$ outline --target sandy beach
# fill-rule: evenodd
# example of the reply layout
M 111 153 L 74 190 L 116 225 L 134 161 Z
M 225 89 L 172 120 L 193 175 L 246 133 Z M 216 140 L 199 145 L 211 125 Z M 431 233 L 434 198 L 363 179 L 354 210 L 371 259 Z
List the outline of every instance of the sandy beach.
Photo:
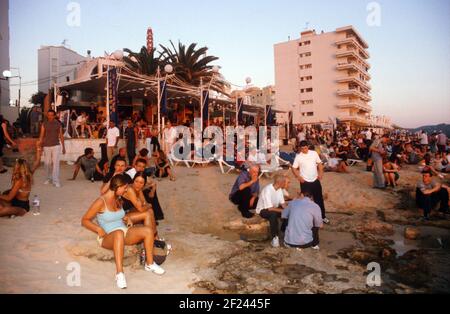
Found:
M 326 173 L 323 180 L 325 201 L 331 222 L 321 233 L 321 251 L 310 250 L 299 251 L 283 248 L 271 248 L 269 241 L 251 241 L 237 231 L 223 229 L 229 222 L 242 223 L 241 215 L 228 199 L 228 194 L 237 174 L 222 175 L 217 165 L 196 168 L 176 167 L 177 182 L 166 180 L 158 182 L 158 195 L 166 217 L 159 225 L 159 233 L 174 246 L 164 266 L 167 272 L 161 277 L 144 271 L 138 263 L 133 263 L 125 268 L 129 288 L 124 291 L 116 289 L 114 279 L 115 267 L 113 261 L 101 261 L 93 254 L 104 250 L 96 247 L 96 235 L 81 227 L 80 219 L 90 205 L 99 195 L 100 183 L 92 183 L 81 176 L 75 181 L 68 181 L 73 168 L 62 162 L 61 167 L 62 189 L 44 185 L 44 168 L 39 168 L 35 174 L 32 195 L 37 194 L 41 200 L 41 215 L 0 219 L 0 293 L 225 293 L 229 292 L 250 293 L 283 293 L 416 292 L 441 291 L 449 288 L 449 274 L 441 263 L 449 260 L 449 221 L 431 221 L 426 228 L 416 219 L 422 214 L 408 205 L 406 195 L 420 175 L 413 167 L 403 170 L 399 184 L 405 191 L 380 191 L 371 189 L 371 173 L 365 172 L 362 165 L 353 167 L 350 174 Z M 383 286 L 377 289 L 366 287 L 367 270 L 354 253 L 356 249 L 365 251 L 371 259 L 369 247 L 406 253 L 409 249 L 418 249 L 421 242 L 405 243 L 402 233 L 405 225 L 415 225 L 423 229 L 422 235 L 429 233 L 431 238 L 439 236 L 443 245 L 439 248 L 430 244 L 424 248 L 432 250 L 439 256 L 425 285 L 405 284 L 405 280 L 386 277 Z M 71 271 L 65 268 L 74 261 L 81 266 L 81 285 L 73 287 L 65 282 Z M 394 261 L 374 253 L 373 258 L 389 262 L 395 273 L 398 258 Z M 0 190 L 9 188 L 9 173 L 1 177 Z M 300 188 L 293 179 L 289 192 L 294 196 Z M 262 178 L 261 185 L 269 184 L 270 179 Z M 345 253 L 346 247 L 354 251 Z M 290 171 L 283 170 L 292 177 Z

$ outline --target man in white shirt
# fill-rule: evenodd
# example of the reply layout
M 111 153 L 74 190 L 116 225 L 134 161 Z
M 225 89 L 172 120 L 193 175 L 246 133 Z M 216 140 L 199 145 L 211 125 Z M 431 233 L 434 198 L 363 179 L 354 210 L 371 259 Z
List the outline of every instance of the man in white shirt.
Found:
M 428 144 L 428 136 L 424 130 L 422 130 L 420 137 L 420 144 L 423 146 L 427 146 Z
M 88 118 L 86 112 L 83 111 L 80 116 L 77 117 L 76 122 L 76 128 L 80 127 L 80 135 L 81 137 L 85 137 L 85 128 L 87 128 L 90 137 L 92 138 L 92 130 L 90 124 L 89 126 L 87 122 Z
M 256 208 L 256 213 L 262 217 L 270 222 L 270 228 L 272 239 L 272 247 L 279 247 L 279 239 L 278 235 L 279 231 L 279 223 L 278 221 L 284 208 L 286 207 L 286 203 L 284 198 L 284 194 L 283 190 L 288 188 L 289 182 L 288 178 L 284 176 L 280 175 L 276 175 L 274 179 L 274 183 L 270 184 L 263 188 L 259 196 L 258 202 Z
M 313 197 L 315 203 L 321 208 L 322 218 L 324 223 L 329 224 L 329 220 L 326 218 L 325 207 L 323 199 L 321 182 L 320 181 L 323 176 L 323 164 L 317 152 L 310 150 L 306 141 L 302 141 L 300 144 L 300 153 L 296 155 L 292 169 L 294 176 L 299 180 L 302 193 L 303 192 L 309 192 Z
M 107 151 L 108 160 L 111 161 L 113 156 L 117 153 L 116 152 L 118 145 L 120 134 L 120 133 L 119 129 L 115 126 L 115 122 L 111 120 L 109 128 L 108 128 L 106 137 Z
M 365 134 L 366 139 L 370 141 L 372 140 L 372 131 L 371 133 L 370 129 L 368 129 Z
M 174 127 L 172 125 L 170 121 L 167 121 L 166 126 L 163 131 L 163 138 L 164 136 L 163 143 L 163 151 L 168 155 L 170 154 L 172 147 L 176 141 L 176 131 Z

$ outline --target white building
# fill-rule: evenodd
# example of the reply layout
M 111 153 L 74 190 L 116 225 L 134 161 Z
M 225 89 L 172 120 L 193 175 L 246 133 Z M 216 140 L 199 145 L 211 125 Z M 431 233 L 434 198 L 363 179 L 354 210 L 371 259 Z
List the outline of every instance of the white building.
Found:
M 10 107 L 10 90 L 9 81 L 5 80 L 2 74 L 4 70 L 10 70 L 10 42 L 9 19 L 9 0 L 0 0 L 0 79 L 0 113 L 7 119 L 11 122 L 15 121 L 17 117 L 17 109 L 14 107 Z
M 55 83 L 61 83 L 71 81 L 77 78 L 77 71 L 79 67 L 88 60 L 88 58 L 80 55 L 74 51 L 63 46 L 42 46 L 38 51 L 38 91 L 46 93 L 53 87 Z

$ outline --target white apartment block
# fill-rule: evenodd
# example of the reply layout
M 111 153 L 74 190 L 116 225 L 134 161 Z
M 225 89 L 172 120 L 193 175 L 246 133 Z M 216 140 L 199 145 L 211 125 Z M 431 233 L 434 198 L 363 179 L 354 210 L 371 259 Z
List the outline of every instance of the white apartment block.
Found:
M 55 83 L 61 83 L 71 81 L 77 78 L 77 71 L 89 58 L 80 55 L 74 51 L 64 46 L 42 46 L 38 51 L 38 90 L 47 93 L 53 87 Z
M 275 59 L 275 73 L 276 109 L 287 112 L 293 111 L 293 124 L 316 124 L 327 123 L 336 118 L 351 125 L 364 126 L 369 126 L 375 121 L 382 121 L 371 117 L 372 108 L 370 104 L 371 98 L 370 71 L 368 45 L 359 33 L 351 26 L 339 28 L 332 32 L 318 34 L 313 30 L 303 31 L 299 39 L 281 43 L 274 45 Z M 280 120 L 286 119 L 287 115 L 283 115 Z

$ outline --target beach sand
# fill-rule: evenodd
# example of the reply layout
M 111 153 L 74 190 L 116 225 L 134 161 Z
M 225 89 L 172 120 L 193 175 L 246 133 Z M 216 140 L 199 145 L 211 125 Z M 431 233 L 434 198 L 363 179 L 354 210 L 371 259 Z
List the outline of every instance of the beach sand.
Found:
M 189 293 L 206 292 L 193 283 L 213 276 L 213 265 L 235 252 L 245 253 L 249 244 L 239 240 L 239 236 L 222 228 L 227 222 L 240 219 L 240 214 L 227 197 L 237 174 L 221 174 L 218 166 L 212 165 L 191 169 L 176 166 L 177 182 L 172 182 L 167 179 L 158 182 L 158 194 L 166 219 L 158 226 L 159 234 L 172 244 L 173 249 L 163 266 L 167 274 L 160 276 L 146 272 L 137 264 L 124 267 L 129 289 L 121 290 L 116 288 L 114 279 L 115 267 L 113 261 L 100 261 L 88 254 L 80 256 L 80 247 L 95 247 L 97 235 L 81 227 L 80 220 L 92 202 L 98 197 L 101 183 L 91 183 L 80 174 L 76 181 L 68 181 L 74 168 L 61 162 L 61 189 L 44 184 L 44 168 L 40 168 L 36 171 L 31 198 L 35 193 L 41 198 L 41 216 L 34 216 L 30 213 L 23 217 L 0 219 L 0 293 Z M 333 224 L 322 233 L 321 251 L 314 255 L 310 251 L 299 259 L 324 270 L 336 267 L 336 263 L 344 263 L 340 258 L 335 264 L 326 257 L 351 244 L 356 240 L 345 229 L 346 214 L 358 215 L 366 213 L 372 215 L 381 210 L 388 212 L 397 206 L 400 198 L 394 193 L 371 189 L 372 175 L 360 166 L 351 169 L 351 174 L 326 173 L 323 182 L 325 201 Z M 351 266 L 346 272 L 348 279 L 345 287 L 327 291 L 338 292 L 353 287 L 363 289 L 365 285 L 364 267 Z M 71 286 L 66 283 L 73 270 L 65 268 L 72 262 L 79 263 L 81 272 L 81 286 Z M 412 168 L 403 175 L 399 184 L 414 184 L 420 176 Z M 269 242 L 262 242 L 259 251 L 266 250 L 268 254 L 278 255 L 277 250 L 287 251 L 287 249 L 271 249 Z M 7 174 L 1 176 L 0 191 L 9 188 L 10 169 Z M 287 169 L 281 173 L 288 173 L 292 179 L 290 193 L 295 196 L 300 187 Z M 261 181 L 262 187 L 272 181 L 264 177 Z M 291 260 L 296 257 L 294 252 L 285 258 Z M 412 210 L 409 215 L 416 216 L 421 214 Z

